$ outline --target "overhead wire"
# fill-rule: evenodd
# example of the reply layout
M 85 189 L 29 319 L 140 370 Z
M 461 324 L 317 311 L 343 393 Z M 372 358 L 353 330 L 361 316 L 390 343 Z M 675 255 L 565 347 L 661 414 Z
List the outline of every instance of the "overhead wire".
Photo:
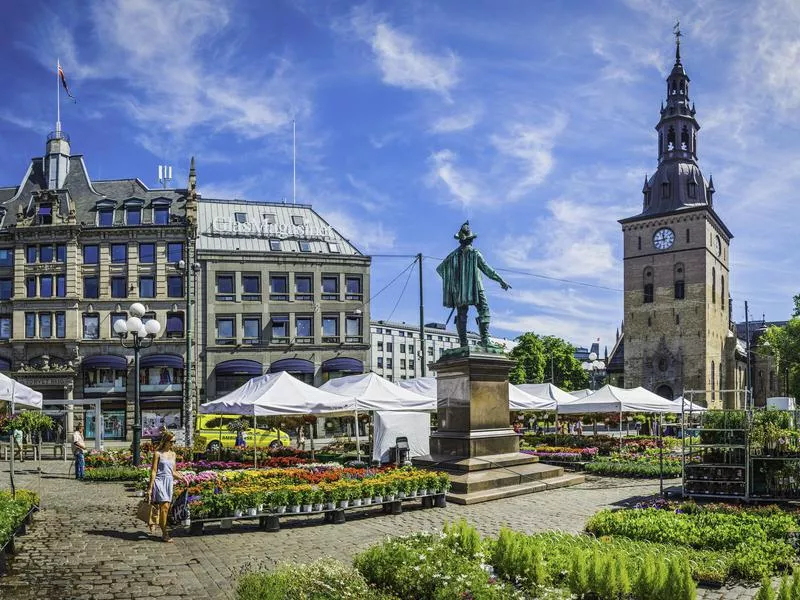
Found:
M 405 292 L 411 276 L 412 270 L 409 269 L 407 278 L 392 310 L 389 315 L 385 320 L 390 321 L 394 313 L 402 299 Z

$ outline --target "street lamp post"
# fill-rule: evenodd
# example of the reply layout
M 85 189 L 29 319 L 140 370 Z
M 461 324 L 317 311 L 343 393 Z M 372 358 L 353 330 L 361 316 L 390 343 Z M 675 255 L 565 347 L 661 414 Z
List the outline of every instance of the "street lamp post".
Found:
M 588 372 L 590 373 L 590 389 L 594 391 L 596 382 L 596 371 L 606 367 L 603 362 L 598 360 L 598 356 L 595 352 L 591 352 L 588 357 L 588 362 L 583 363 L 582 367 Z
M 140 349 L 151 347 L 162 326 L 157 320 L 152 319 L 143 324 L 142 319 L 146 311 L 145 307 L 139 303 L 135 303 L 130 306 L 129 311 L 130 316 L 127 320 L 119 319 L 113 323 L 114 332 L 119 336 L 121 345 L 134 351 L 134 423 L 132 428 L 133 432 L 133 463 L 136 467 L 140 466 L 141 424 L 139 362 Z M 124 340 L 130 335 L 132 341 L 127 345 Z

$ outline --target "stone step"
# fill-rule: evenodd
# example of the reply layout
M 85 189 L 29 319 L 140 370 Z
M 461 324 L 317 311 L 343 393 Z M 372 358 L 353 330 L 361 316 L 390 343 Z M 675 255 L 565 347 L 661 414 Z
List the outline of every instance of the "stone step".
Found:
M 510 497 L 580 484 L 585 481 L 585 476 L 581 474 L 567 474 L 522 484 L 491 489 L 465 494 L 461 494 L 449 492 L 447 496 L 447 501 L 461 505 L 475 504 Z
M 471 493 L 496 488 L 506 487 L 561 477 L 564 473 L 563 468 L 537 463 L 525 464 L 464 473 L 451 473 L 450 476 L 453 492 L 458 494 Z

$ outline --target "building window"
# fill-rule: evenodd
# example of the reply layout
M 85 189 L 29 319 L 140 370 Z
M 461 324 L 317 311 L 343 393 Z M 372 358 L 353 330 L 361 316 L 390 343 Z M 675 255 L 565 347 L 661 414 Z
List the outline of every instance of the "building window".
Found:
M 139 276 L 139 297 L 144 298 L 155 298 L 155 280 L 153 276 Z
M 34 276 L 30 276 L 26 278 L 26 293 L 27 297 L 31 298 L 32 297 L 36 297 L 37 292 L 36 277 Z
M 128 317 L 127 313 L 121 312 L 111 312 L 109 320 L 109 329 L 111 338 L 115 338 L 119 335 L 114 329 L 114 325 L 118 320 L 126 321 Z
M 167 312 L 166 329 L 166 337 L 171 338 L 184 337 L 184 312 Z
M 167 225 L 169 222 L 169 205 L 157 205 L 153 207 L 153 223 L 156 225 Z
M 308 253 L 312 251 L 311 244 L 309 241 L 301 240 L 298 243 L 300 251 Z
M 113 226 L 114 210 L 113 208 L 103 208 L 98 210 L 98 226 L 103 227 L 109 227 Z
M 359 276 L 347 276 L 345 280 L 346 286 L 346 300 L 357 300 L 359 301 L 363 299 L 362 282 L 362 278 Z
M 111 277 L 110 279 L 111 297 L 116 298 L 123 298 L 127 297 L 127 279 L 124 277 Z
M 56 262 L 61 263 L 66 263 L 66 244 L 56 244 Z
M 37 215 L 37 224 L 44 225 L 49 225 L 53 223 L 52 210 L 53 208 L 51 204 L 40 204 Z
M 55 313 L 56 327 L 56 338 L 66 338 L 66 313 L 62 312 Z
M 235 321 L 233 317 L 227 317 L 219 318 L 216 319 L 216 345 L 234 345 L 236 341 L 235 336 Z
M 167 277 L 167 295 L 172 298 L 181 297 L 184 295 L 183 285 L 184 279 L 182 275 L 171 275 Z
M 256 345 L 261 343 L 261 317 L 245 316 L 243 319 L 243 344 Z
M 402 354 L 405 354 L 406 352 L 406 345 L 404 344 L 400 344 L 399 348 L 399 352 Z
M 242 212 L 235 212 L 234 215 L 234 219 L 236 223 L 238 223 L 243 224 L 247 222 L 247 217 L 246 213 Z
M 30 264 L 31 263 L 35 263 L 37 259 L 37 247 L 32 245 L 26 247 L 26 262 Z
M 111 262 L 117 264 L 123 263 L 127 263 L 127 244 L 111 244 Z
M 415 350 L 415 348 L 414 344 L 409 344 L 408 347 L 408 353 L 413 355 Z
M 270 278 L 270 300 L 281 301 L 289 301 L 288 286 L 288 275 L 272 275 Z
M 415 368 L 415 360 L 413 359 L 409 359 L 408 364 L 408 368 L 413 371 Z
M 682 263 L 677 263 L 674 268 L 674 299 L 685 299 L 685 294 L 684 268 Z
M 322 276 L 322 300 L 328 300 L 339 301 L 339 276 Z
M 313 280 L 311 275 L 295 275 L 295 301 L 313 301 Z
M 432 347 L 428 347 L 427 350 L 427 352 L 428 356 L 433 357 L 434 355 L 434 350 Z
M 183 243 L 179 242 L 171 242 L 167 244 L 167 261 L 170 263 L 176 263 L 180 262 L 183 258 L 184 247 Z
M 243 288 L 242 299 L 244 301 L 261 301 L 260 276 L 256 274 L 242 275 L 242 284 Z
M 271 315 L 271 329 L 270 342 L 276 344 L 289 342 L 289 319 L 288 315 Z
M 652 303 L 654 298 L 653 295 L 653 283 L 648 283 L 644 285 L 644 294 L 643 303 Z
M 724 311 L 725 303 L 725 282 L 724 275 L 721 275 L 720 296 L 720 301 L 721 307 Z
M 221 301 L 231 302 L 235 301 L 235 291 L 234 274 L 216 274 L 216 300 Z
M 53 296 L 53 279 L 51 275 L 42 275 L 39 282 L 40 288 L 40 297 L 49 298 Z
M 83 314 L 83 339 L 99 339 L 99 315 L 95 314 L 87 314 Z
M 14 266 L 14 248 L 0 248 L 0 267 L 5 267 Z
M 99 264 L 99 254 L 97 245 L 83 245 L 83 264 Z
M 378 351 L 383 351 L 383 341 L 377 341 L 376 346 Z
M 296 343 L 311 343 L 313 340 L 313 317 L 307 316 L 299 316 L 295 318 L 296 332 Z
M 155 244 L 151 243 L 140 243 L 139 246 L 139 262 L 145 264 L 155 264 Z
M 686 230 L 686 243 L 690 243 L 690 230 L 688 227 Z
M 54 249 L 52 245 L 43 245 L 39 247 L 39 262 L 46 263 L 53 262 L 54 256 Z
M 6 300 L 12 298 L 13 294 L 13 280 L 9 278 L 0 279 L 0 300 Z
M 262 216 L 264 221 L 268 224 L 275 224 L 276 222 L 276 215 L 272 213 L 264 213 Z
M 339 343 L 339 319 L 338 315 L 324 315 L 322 319 L 322 341 L 326 342 Z
M 84 298 L 99 298 L 99 293 L 98 276 L 84 276 Z
M 386 345 L 386 351 L 390 353 L 393 352 L 393 343 L 391 342 L 387 342 Z
M 0 339 L 6 340 L 11 339 L 12 335 L 12 326 L 13 320 L 11 316 L 0 316 Z
M 270 245 L 270 249 L 273 251 L 280 251 L 282 250 L 281 241 L 276 239 L 272 239 L 269 241 Z
M 25 338 L 34 338 L 36 334 L 36 313 L 31 312 L 27 312 L 25 315 Z
M 304 217 L 300 215 L 294 215 L 290 218 L 292 218 L 292 223 L 297 226 L 301 226 L 304 225 L 305 221 Z
M 393 360 L 391 357 L 387 357 L 386 360 L 386 368 L 391 369 L 393 368 Z
M 341 253 L 340 248 L 338 243 L 330 242 L 328 243 L 329 251 L 332 253 Z
M 688 197 L 693 199 L 696 198 L 696 188 L 697 186 L 695 182 L 688 182 Z
M 379 368 L 383 368 L 383 357 L 378 357 L 377 360 L 377 367 Z
M 670 195 L 670 186 L 669 182 L 663 182 L 661 188 L 662 186 L 662 198 L 664 199 L 668 199 Z
M 362 318 L 357 316 L 346 316 L 345 330 L 346 342 L 359 343 L 362 341 L 361 332 L 361 328 Z
M 127 225 L 141 225 L 141 207 L 132 207 L 127 207 L 126 214 L 126 221 Z
M 400 359 L 400 367 L 401 369 L 405 369 L 406 367 L 406 360 L 404 359 Z
M 52 338 L 52 315 L 49 313 L 39 313 L 39 338 Z
M 712 290 L 711 294 L 712 298 L 712 303 L 716 304 L 716 271 L 714 267 L 712 267 Z

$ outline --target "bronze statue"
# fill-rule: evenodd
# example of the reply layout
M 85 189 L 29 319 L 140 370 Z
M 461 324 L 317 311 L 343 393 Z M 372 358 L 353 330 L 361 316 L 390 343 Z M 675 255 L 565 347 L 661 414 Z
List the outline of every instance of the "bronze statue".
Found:
M 481 339 L 481 345 L 485 348 L 490 347 L 489 332 L 490 314 L 480 272 L 499 283 L 504 290 L 511 288 L 497 272 L 487 264 L 479 251 L 472 246 L 472 242 L 477 236 L 472 234 L 468 220 L 454 237 L 459 240 L 460 246 L 448 255 L 436 269 L 443 281 L 443 305 L 457 310 L 456 325 L 461 347 L 467 347 L 467 317 L 469 306 L 476 306 L 478 313 L 477 322 Z

